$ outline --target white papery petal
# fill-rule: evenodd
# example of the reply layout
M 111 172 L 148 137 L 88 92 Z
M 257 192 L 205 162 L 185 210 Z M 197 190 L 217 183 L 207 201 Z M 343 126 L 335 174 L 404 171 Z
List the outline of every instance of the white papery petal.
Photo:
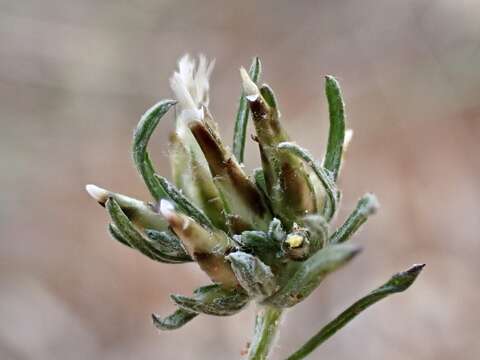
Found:
M 182 76 L 182 74 L 175 72 L 170 80 L 170 85 L 175 95 L 175 96 L 179 103 L 180 109 L 183 110 L 189 109 L 193 110 L 197 108 L 197 106 L 190 93 Z
M 198 63 L 187 54 L 180 59 L 178 63 L 178 71 L 174 72 L 174 73 L 170 80 L 170 84 L 175 96 L 179 102 L 180 110 L 180 117 L 182 111 L 188 110 L 192 111 L 193 110 L 199 111 L 203 106 L 207 107 L 209 103 L 209 79 L 214 66 L 214 61 L 209 62 L 204 55 L 200 55 Z M 203 110 L 202 112 L 202 119 L 203 117 Z

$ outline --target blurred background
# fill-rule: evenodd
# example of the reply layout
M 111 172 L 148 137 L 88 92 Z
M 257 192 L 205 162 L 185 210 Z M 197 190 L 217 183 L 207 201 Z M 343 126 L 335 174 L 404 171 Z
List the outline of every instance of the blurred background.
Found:
M 265 80 L 277 91 L 284 122 L 292 137 L 320 159 L 325 148 L 328 117 L 322 84 L 324 74 L 336 74 L 344 90 L 349 124 L 355 131 L 341 181 L 344 199 L 337 223 L 342 221 L 365 191 L 376 192 L 383 206 L 354 239 L 366 250 L 349 266 L 330 276 L 312 296 L 288 313 L 273 359 L 282 359 L 350 303 L 414 262 L 427 262 L 426 270 L 410 290 L 380 303 L 368 310 L 312 355 L 311 359 L 480 359 L 479 273 L 480 179 L 479 145 L 480 127 L 480 2 L 475 0 L 333 1 L 174 1 L 168 0 L 118 1 L 3 1 L 0 8 L 0 239 L 0 359 L 238 359 L 253 330 L 254 306 L 232 318 L 200 317 L 175 332 L 158 332 L 151 324 L 150 313 L 169 314 L 173 309 L 168 293 L 190 294 L 191 289 L 209 281 L 194 265 L 166 265 L 155 263 L 108 238 L 106 213 L 83 190 L 87 182 L 148 200 L 148 194 L 133 166 L 130 155 L 131 133 L 142 113 L 157 100 L 172 96 L 167 82 L 181 54 L 202 52 L 218 61 L 211 82 L 211 108 L 224 136 L 230 140 L 240 87 L 238 67 L 249 65 L 253 55 L 262 57 Z M 173 111 L 156 131 L 151 150 L 160 173 L 169 174 L 165 143 L 173 126 Z M 253 145 L 248 149 L 248 170 L 259 164 Z

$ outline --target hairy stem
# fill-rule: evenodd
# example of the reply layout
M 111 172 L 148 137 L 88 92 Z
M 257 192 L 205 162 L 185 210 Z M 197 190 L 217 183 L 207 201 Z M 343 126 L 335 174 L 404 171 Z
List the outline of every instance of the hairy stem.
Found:
M 268 306 L 264 306 L 258 309 L 255 322 L 255 329 L 253 338 L 249 350 L 247 360 L 264 360 L 268 358 L 268 355 L 275 342 L 276 335 L 277 335 L 283 310 L 275 307 Z

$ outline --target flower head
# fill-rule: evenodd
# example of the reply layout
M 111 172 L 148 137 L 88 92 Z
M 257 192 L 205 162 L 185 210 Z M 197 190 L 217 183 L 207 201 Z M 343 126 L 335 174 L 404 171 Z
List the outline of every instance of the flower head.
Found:
M 327 275 L 350 261 L 360 250 L 358 246 L 344 243 L 378 207 L 375 196 L 368 194 L 360 200 L 356 209 L 339 229 L 331 232 L 329 224 L 337 212 L 340 199 L 337 182 L 345 152 L 352 133 L 345 129 L 344 106 L 339 86 L 334 77 L 326 76 L 326 94 L 329 106 L 330 124 L 327 148 L 323 162 L 319 163 L 304 149 L 292 141 L 282 125 L 278 102 L 270 86 L 257 83 L 260 76 L 260 61 L 256 57 L 249 71 L 240 69 L 243 90 L 236 119 L 233 152 L 224 144 L 209 108 L 209 79 L 215 63 L 202 55 L 196 60 L 185 54 L 169 81 L 176 100 L 164 100 L 151 107 L 142 117 L 134 133 L 133 160 L 153 198 L 152 202 L 141 201 L 88 184 L 85 190 L 99 203 L 107 209 L 111 219 L 109 231 L 116 240 L 156 261 L 173 264 L 195 261 L 212 280 L 212 284 L 196 289 L 191 297 L 171 295 L 178 308 L 175 313 L 165 318 L 154 316 L 155 324 L 162 329 L 176 329 L 202 313 L 222 316 L 235 314 L 253 300 L 276 309 L 291 307 L 309 296 Z M 177 104 L 175 132 L 170 137 L 169 154 L 172 171 L 172 182 L 156 173 L 147 148 L 151 135 L 165 113 Z M 247 121 L 251 115 L 256 133 L 254 139 L 258 146 L 262 166 L 249 176 L 242 165 Z

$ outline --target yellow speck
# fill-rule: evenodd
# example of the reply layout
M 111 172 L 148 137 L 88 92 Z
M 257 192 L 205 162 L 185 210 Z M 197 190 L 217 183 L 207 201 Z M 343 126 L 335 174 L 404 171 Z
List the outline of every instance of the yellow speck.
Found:
M 301 236 L 297 234 L 293 234 L 295 235 L 289 235 L 286 240 L 286 242 L 290 247 L 291 248 L 296 248 L 301 246 L 303 242 L 304 238 Z

